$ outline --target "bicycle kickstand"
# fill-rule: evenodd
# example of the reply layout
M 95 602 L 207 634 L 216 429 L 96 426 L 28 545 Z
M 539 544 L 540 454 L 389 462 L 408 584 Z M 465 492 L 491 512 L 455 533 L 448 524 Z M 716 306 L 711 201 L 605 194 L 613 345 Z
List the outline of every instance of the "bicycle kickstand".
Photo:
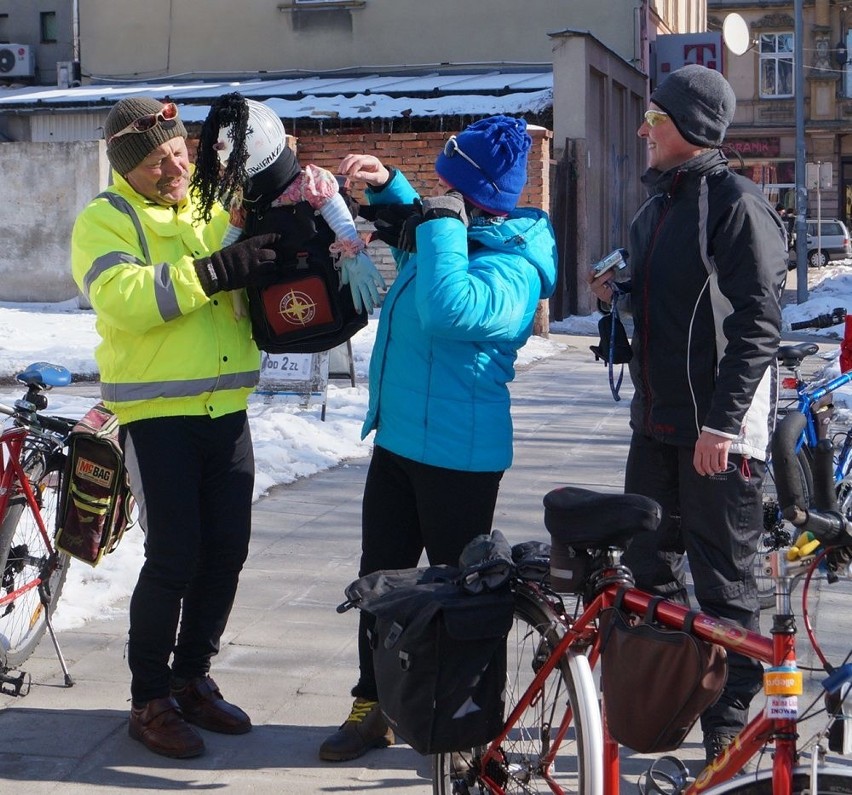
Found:
M 74 685 L 74 681 L 70 674 L 69 670 L 58 642 L 58 639 L 52 624 L 52 620 L 46 599 L 42 594 L 45 612 L 45 623 L 55 650 L 57 656 L 64 675 L 64 682 L 66 687 L 70 687 Z

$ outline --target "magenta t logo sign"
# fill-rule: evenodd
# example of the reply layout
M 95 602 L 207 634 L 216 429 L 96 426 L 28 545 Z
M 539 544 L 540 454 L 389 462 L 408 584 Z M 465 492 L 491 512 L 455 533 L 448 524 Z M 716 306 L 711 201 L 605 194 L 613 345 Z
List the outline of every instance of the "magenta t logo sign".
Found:
M 717 69 L 717 58 L 716 45 L 714 42 L 694 43 L 683 44 L 683 57 L 685 65 L 691 63 L 705 66 L 712 69 Z

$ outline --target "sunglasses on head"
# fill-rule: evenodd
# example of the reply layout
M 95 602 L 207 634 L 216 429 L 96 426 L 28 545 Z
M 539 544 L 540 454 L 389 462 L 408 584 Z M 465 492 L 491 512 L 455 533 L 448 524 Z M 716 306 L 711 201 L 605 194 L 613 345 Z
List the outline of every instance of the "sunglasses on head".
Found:
M 660 125 L 667 121 L 670 117 L 669 114 L 663 111 L 651 109 L 646 111 L 644 114 L 645 123 L 650 127 L 655 127 Z
M 502 192 L 494 181 L 481 166 L 462 150 L 458 145 L 456 136 L 452 135 L 445 143 L 443 152 L 446 157 L 453 157 L 457 154 L 479 171 L 498 194 Z
M 178 109 L 175 103 L 171 103 L 164 104 L 161 110 L 154 114 L 148 114 L 137 119 L 108 138 L 106 142 L 108 146 L 114 140 L 128 134 L 135 133 L 143 133 L 153 128 L 162 122 L 176 119 L 178 116 Z

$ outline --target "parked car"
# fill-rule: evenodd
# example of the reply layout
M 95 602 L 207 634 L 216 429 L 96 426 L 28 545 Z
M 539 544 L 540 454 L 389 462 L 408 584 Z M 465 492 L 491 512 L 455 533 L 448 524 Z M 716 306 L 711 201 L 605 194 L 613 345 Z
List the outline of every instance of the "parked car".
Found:
M 807 262 L 812 267 L 820 267 L 825 265 L 830 261 L 846 259 L 852 259 L 852 244 L 849 233 L 843 222 L 837 219 L 823 219 L 820 223 L 821 234 L 817 234 L 817 219 L 807 219 Z M 795 267 L 797 257 L 795 235 L 790 248 L 791 267 Z

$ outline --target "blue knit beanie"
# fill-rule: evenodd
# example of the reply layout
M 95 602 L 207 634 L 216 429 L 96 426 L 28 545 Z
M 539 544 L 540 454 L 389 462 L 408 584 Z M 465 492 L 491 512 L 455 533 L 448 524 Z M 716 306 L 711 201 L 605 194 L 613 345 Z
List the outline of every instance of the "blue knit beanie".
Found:
M 486 118 L 473 123 L 447 144 L 435 163 L 436 172 L 444 181 L 457 190 L 474 205 L 494 215 L 503 215 L 512 211 L 516 206 L 527 180 L 527 157 L 533 141 L 526 131 L 526 120 L 499 115 Z

